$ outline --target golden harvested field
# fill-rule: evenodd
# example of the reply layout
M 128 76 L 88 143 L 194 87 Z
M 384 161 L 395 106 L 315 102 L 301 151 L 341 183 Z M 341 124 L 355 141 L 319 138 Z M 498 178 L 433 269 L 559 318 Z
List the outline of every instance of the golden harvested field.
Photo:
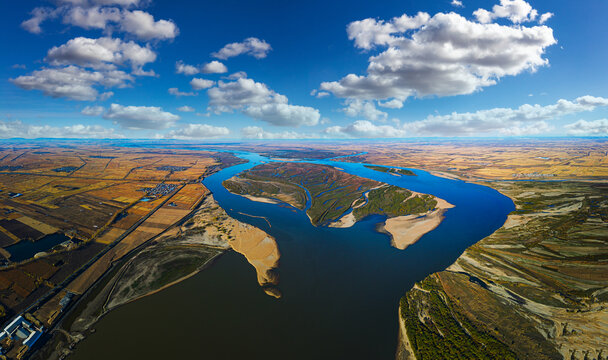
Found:
M 295 158 L 303 157 L 314 158 L 328 158 L 343 154 L 361 154 L 352 157 L 340 158 L 339 161 L 363 162 L 382 165 L 422 169 L 470 179 L 605 179 L 608 175 L 608 140 L 600 138 L 584 138 L 538 139 L 488 140 L 407 140 L 361 141 L 307 142 L 303 145 L 290 142 L 257 143 L 248 145 L 230 146 L 235 149 L 262 152 L 272 156 Z
M 370 146 L 369 153 L 353 159 L 372 163 L 395 166 L 416 168 L 444 172 L 466 178 L 500 179 L 592 179 L 608 177 L 608 142 L 602 140 L 552 141 L 532 140 L 528 142 L 502 143 L 455 142 L 433 143 L 405 143 L 397 142 Z
M 52 287 L 69 279 L 72 274 L 78 274 L 66 289 L 82 293 L 105 272 L 114 260 L 121 258 L 134 249 L 160 234 L 194 210 L 208 191 L 200 182 L 201 178 L 223 166 L 225 159 L 234 162 L 239 160 L 228 154 L 219 154 L 206 151 L 166 150 L 118 147 L 87 144 L 53 142 L 46 145 L 18 143 L 0 149 L 0 263 L 0 303 L 12 314 L 21 311 L 46 294 Z M 64 233 L 74 241 L 45 250 L 47 254 L 37 259 L 29 258 L 17 264 L 10 261 L 11 255 L 5 248 L 26 239 L 37 241 L 43 237 L 55 233 Z M 59 312 L 58 301 L 66 291 L 61 291 L 40 308 L 39 317 L 49 325 Z M 101 257 L 85 269 L 89 261 L 103 253 Z M 128 230 L 128 235 L 119 241 Z
M 219 164 L 213 153 L 176 150 L 161 150 L 103 147 L 95 145 L 85 146 L 59 146 L 53 147 L 20 145 L 12 151 L 4 149 L 0 154 L 0 219 L 25 218 L 25 224 L 45 234 L 61 231 L 83 240 L 94 238 L 103 229 L 120 217 L 114 226 L 125 230 L 160 203 L 153 197 L 149 202 L 138 202 L 147 194 L 141 189 L 152 188 L 160 183 L 172 183 L 178 186 L 185 181 L 197 181 L 210 167 Z M 5 229 L 0 229 L 0 246 L 6 246 L 19 240 L 19 236 L 15 236 Z M 179 198 L 176 202 L 178 208 L 190 208 L 193 202 L 189 197 L 199 198 L 195 191 Z

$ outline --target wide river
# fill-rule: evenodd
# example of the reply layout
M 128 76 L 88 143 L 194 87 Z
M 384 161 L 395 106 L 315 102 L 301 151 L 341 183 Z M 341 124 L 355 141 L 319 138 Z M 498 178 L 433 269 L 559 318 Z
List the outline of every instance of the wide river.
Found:
M 276 238 L 281 255 L 279 267 L 281 299 L 276 299 L 266 295 L 257 283 L 255 270 L 242 255 L 229 250 L 209 268 L 189 279 L 158 293 L 121 307 L 109 313 L 95 326 L 96 332 L 77 345 L 75 352 L 70 358 L 87 360 L 104 359 L 394 359 L 398 334 L 398 305 L 400 297 L 418 281 L 430 274 L 445 269 L 469 246 L 492 233 L 502 225 L 514 206 L 510 199 L 490 188 L 466 182 L 437 177 L 423 171 L 413 169 L 418 176 L 396 176 L 365 168 L 363 164 L 323 160 L 310 160 L 305 162 L 334 165 L 349 173 L 440 197 L 455 205 L 447 214 L 441 225 L 404 251 L 393 248 L 387 235 L 376 232 L 374 227 L 384 218 L 374 215 L 346 229 L 313 226 L 304 212 L 286 206 L 254 202 L 226 191 L 221 181 L 258 164 L 272 160 L 254 153 L 234 152 L 237 156 L 247 159 L 248 163 L 226 168 L 205 179 L 204 183 L 213 193 L 216 200 L 232 217 L 259 227 Z M 242 214 L 267 217 L 271 226 L 264 220 Z

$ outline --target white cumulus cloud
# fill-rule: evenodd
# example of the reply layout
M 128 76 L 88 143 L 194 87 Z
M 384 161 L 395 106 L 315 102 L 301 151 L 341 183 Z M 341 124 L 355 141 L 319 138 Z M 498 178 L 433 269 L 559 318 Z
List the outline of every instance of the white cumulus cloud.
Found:
M 146 106 L 125 106 L 113 103 L 103 115 L 103 118 L 110 120 L 121 127 L 127 129 L 164 129 L 175 125 L 176 121 L 180 118 L 179 116 L 162 110 L 160 107 Z
M 113 69 L 118 65 L 122 65 L 128 63 L 135 69 L 139 69 L 146 64 L 156 61 L 156 53 L 147 47 L 143 47 L 132 41 L 126 42 L 116 38 L 102 38 L 94 39 L 82 37 L 77 37 L 60 46 L 51 48 L 47 54 L 46 61 L 56 66 L 73 64 L 98 69 Z
M 175 38 L 179 33 L 179 29 L 172 20 L 155 20 L 153 15 L 144 11 L 124 9 L 132 5 L 138 5 L 139 1 L 59 1 L 59 6 L 55 8 L 45 7 L 37 7 L 31 13 L 32 17 L 22 22 L 21 26 L 26 30 L 33 33 L 42 33 L 41 25 L 44 21 L 62 16 L 62 23 L 88 29 L 100 29 L 106 31 L 116 30 L 126 32 L 142 40 L 169 40 Z M 112 5 L 122 6 L 124 8 L 113 7 Z M 110 25 L 116 25 L 112 29 Z
M 260 127 L 254 126 L 249 126 L 241 129 L 241 133 L 243 138 L 250 139 L 260 139 L 258 140 L 267 139 L 271 140 L 276 139 L 296 139 L 315 138 L 319 136 L 312 134 L 305 134 L 292 131 L 269 132 Z
M 320 114 L 318 110 L 311 107 L 292 105 L 288 104 L 287 97 L 269 89 L 267 85 L 247 78 L 241 78 L 229 82 L 219 81 L 216 87 L 211 88 L 207 92 L 209 99 L 209 110 L 218 113 L 238 110 L 251 117 L 279 126 L 285 126 L 316 125 L 320 119 Z
M 181 60 L 180 60 L 176 62 L 176 73 L 178 73 L 188 75 L 194 75 L 199 73 L 200 71 L 198 67 L 192 65 L 186 64 Z
M 272 49 L 270 45 L 265 41 L 254 37 L 246 38 L 243 42 L 238 42 L 227 44 L 223 48 L 216 52 L 211 55 L 219 59 L 226 60 L 226 59 L 244 54 L 250 55 L 258 59 L 265 58 L 268 52 Z
M 365 75 L 348 74 L 339 81 L 323 82 L 319 88 L 342 98 L 355 98 L 363 100 L 382 100 L 397 99 L 402 101 L 411 96 L 445 96 L 469 94 L 497 83 L 503 76 L 514 76 L 526 71 L 533 71 L 549 63 L 543 56 L 546 48 L 556 43 L 552 29 L 546 26 L 503 25 L 496 23 L 481 23 L 469 20 L 457 13 L 438 13 L 433 16 L 422 12 L 414 16 L 403 15 L 386 21 L 371 18 L 353 22 L 347 26 L 348 38 L 353 40 L 356 47 L 364 50 L 385 49 L 369 58 L 369 64 Z
M 170 20 L 160 20 L 156 21 L 152 15 L 146 12 L 138 10 L 132 11 L 123 11 L 123 17 L 120 23 L 120 28 L 124 31 L 133 34 L 139 38 L 145 40 L 159 39 L 162 40 L 175 38 L 179 33 L 177 26 Z
M 100 139 L 113 138 L 120 138 L 125 137 L 120 134 L 115 133 L 114 129 L 110 129 L 97 125 L 85 125 L 79 124 L 68 126 L 59 127 L 47 125 L 41 125 L 27 124 L 20 121 L 0 121 L 0 138 L 15 138 L 15 137 L 31 139 L 38 138 L 96 138 Z
M 476 10 L 473 14 L 480 23 L 489 23 L 498 18 L 507 18 L 514 23 L 518 23 L 534 21 L 538 15 L 538 11 L 532 7 L 529 3 L 523 0 L 500 0 L 500 5 L 494 5 L 491 11 L 480 9 Z
M 376 121 L 385 121 L 389 115 L 387 113 L 377 109 L 372 101 L 364 101 L 356 99 L 348 99 L 346 102 L 347 108 L 346 106 L 343 110 L 346 115 L 352 117 L 356 117 L 361 116 L 367 120 Z
M 206 64 L 202 67 L 201 72 L 206 74 L 225 73 L 228 71 L 226 66 L 222 63 L 214 60 Z
M 127 87 L 133 80 L 132 76 L 120 70 L 98 71 L 89 71 L 76 66 L 71 65 L 60 68 L 45 68 L 35 71 L 28 75 L 23 75 L 9 81 L 26 90 L 40 90 L 44 94 L 56 98 L 63 97 L 74 100 L 92 101 L 99 98 L 104 99 L 111 96 L 111 92 L 100 94 L 96 87 L 102 86 L 107 88 L 114 87 Z
M 531 135 L 548 131 L 551 127 L 546 121 L 555 119 L 566 115 L 589 111 L 601 106 L 608 106 L 608 99 L 586 95 L 572 101 L 561 99 L 554 104 L 544 106 L 525 104 L 517 108 L 496 108 L 464 113 L 454 113 L 446 115 L 431 115 L 423 120 L 407 123 L 403 126 L 411 133 L 436 136 L 441 135 L 450 136 L 475 135 L 494 132 L 509 135 Z
M 252 105 L 245 108 L 241 111 L 245 114 L 256 119 L 278 126 L 312 126 L 317 124 L 320 118 L 320 114 L 318 110 L 311 107 L 292 105 L 281 103 L 270 103 L 272 104 Z
M 563 127 L 568 131 L 568 134 L 575 135 L 589 135 L 604 136 L 608 135 L 608 119 L 600 119 L 598 120 L 588 121 L 584 120 L 580 120 L 574 123 L 568 124 Z
M 177 88 L 169 88 L 168 91 L 169 94 L 179 97 L 184 96 L 193 96 L 197 95 L 196 93 L 192 92 L 183 92 L 181 91 Z
M 193 112 L 196 110 L 192 107 L 188 106 L 180 106 L 182 107 L 178 107 L 177 110 L 181 112 Z
M 165 134 L 158 137 L 173 139 L 192 139 L 215 138 L 223 136 L 229 135 L 230 132 L 228 128 L 224 127 L 220 127 L 204 124 L 188 124 L 176 130 L 172 130 Z
M 80 112 L 84 115 L 93 116 L 98 116 L 102 114 L 105 109 L 101 106 L 87 106 Z
M 193 78 L 190 82 L 191 87 L 195 90 L 198 90 L 210 88 L 210 87 L 214 86 L 215 82 L 211 80 L 199 78 Z
M 400 128 L 389 125 L 378 125 L 366 120 L 359 120 L 345 126 L 333 126 L 326 129 L 324 133 L 330 137 L 341 137 L 364 138 L 394 138 L 403 137 L 406 135 L 406 131 Z

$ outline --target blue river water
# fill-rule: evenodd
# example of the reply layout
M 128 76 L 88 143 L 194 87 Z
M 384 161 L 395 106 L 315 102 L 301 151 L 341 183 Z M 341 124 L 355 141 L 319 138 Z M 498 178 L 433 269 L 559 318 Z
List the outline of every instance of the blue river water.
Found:
M 96 332 L 79 344 L 72 359 L 131 359 L 135 358 L 210 359 L 262 358 L 267 359 L 393 359 L 397 345 L 398 325 L 397 311 L 400 297 L 418 281 L 430 274 L 445 269 L 468 247 L 498 229 L 515 206 L 510 199 L 488 187 L 434 176 L 424 171 L 413 169 L 417 176 L 396 176 L 366 168 L 362 164 L 325 160 L 307 160 L 302 162 L 333 165 L 349 173 L 440 197 L 454 205 L 440 225 L 406 250 L 393 248 L 387 235 L 375 231 L 377 224 L 385 219 L 380 216 L 371 216 L 346 229 L 313 226 L 304 212 L 288 206 L 255 202 L 228 192 L 222 185 L 222 181 L 258 164 L 274 160 L 254 153 L 234 152 L 249 162 L 224 169 L 206 178 L 203 183 L 212 191 L 215 198 L 230 216 L 263 229 L 276 238 L 281 255 L 278 271 L 282 298 L 275 299 L 265 294 L 257 284 L 255 272 L 243 256 L 231 251 L 220 257 L 210 268 L 187 280 L 163 291 L 112 311 L 96 325 Z M 249 216 L 245 214 L 264 217 L 268 220 Z

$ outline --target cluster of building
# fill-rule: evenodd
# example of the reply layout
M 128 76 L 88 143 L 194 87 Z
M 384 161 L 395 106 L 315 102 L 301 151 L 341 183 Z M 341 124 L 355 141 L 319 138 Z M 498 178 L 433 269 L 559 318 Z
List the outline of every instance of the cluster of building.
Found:
M 19 315 L 8 324 L 0 333 L 0 353 L 5 353 L 6 351 L 5 347 L 7 343 L 13 343 L 13 341 L 20 342 L 28 348 L 31 348 L 41 336 L 43 332 L 43 329 L 39 328 L 24 318 L 23 316 Z
M 160 183 L 153 187 L 140 189 L 143 191 L 149 196 L 158 196 L 158 197 L 166 195 L 174 191 L 177 187 L 177 185 L 173 184 Z

